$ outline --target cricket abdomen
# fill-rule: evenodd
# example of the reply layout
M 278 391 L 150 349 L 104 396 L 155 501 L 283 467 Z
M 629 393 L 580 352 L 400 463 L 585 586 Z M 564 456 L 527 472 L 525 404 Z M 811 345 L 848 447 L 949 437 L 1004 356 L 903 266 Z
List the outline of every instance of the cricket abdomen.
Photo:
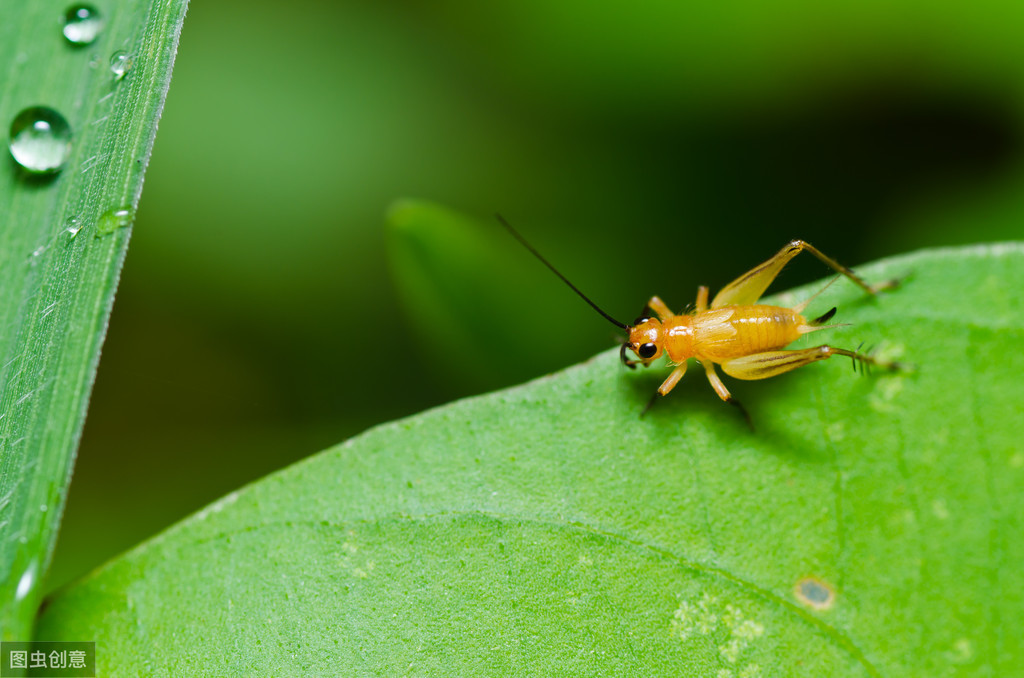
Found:
M 781 349 L 801 336 L 800 328 L 808 326 L 803 316 L 790 308 L 761 305 L 729 306 L 697 313 L 693 319 L 693 356 L 699 359 L 719 363 L 740 357 Z

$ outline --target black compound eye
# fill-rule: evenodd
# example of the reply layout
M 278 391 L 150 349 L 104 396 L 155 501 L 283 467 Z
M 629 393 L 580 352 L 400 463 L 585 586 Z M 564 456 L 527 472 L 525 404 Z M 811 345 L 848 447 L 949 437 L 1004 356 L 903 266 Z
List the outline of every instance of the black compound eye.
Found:
M 646 359 L 652 358 L 657 352 L 657 347 L 655 343 L 648 342 L 643 344 L 637 349 L 637 353 L 641 358 Z
M 651 317 L 645 316 L 639 316 L 633 321 L 633 326 L 639 326 L 649 321 Z

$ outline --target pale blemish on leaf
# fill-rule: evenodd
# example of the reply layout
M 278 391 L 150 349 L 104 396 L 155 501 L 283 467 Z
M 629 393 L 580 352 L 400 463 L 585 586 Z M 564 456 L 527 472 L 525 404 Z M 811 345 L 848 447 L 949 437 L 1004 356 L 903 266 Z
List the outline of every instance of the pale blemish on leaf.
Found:
M 934 515 L 941 520 L 945 520 L 949 518 L 950 514 L 947 506 L 945 500 L 941 498 L 937 498 L 932 503 L 932 510 Z
M 834 604 L 836 596 L 834 591 L 828 584 L 814 577 L 810 577 L 799 580 L 794 588 L 794 596 L 803 604 L 816 610 L 826 610 L 831 608 Z
M 951 663 L 967 663 L 974 659 L 974 655 L 973 644 L 969 638 L 961 638 L 954 642 L 952 650 L 949 654 Z
M 753 619 L 748 619 L 740 608 L 731 604 L 720 605 L 718 597 L 705 593 L 698 602 L 681 601 L 673 616 L 671 623 L 673 631 L 684 642 L 698 636 L 708 636 L 714 634 L 717 638 L 727 633 L 727 637 L 718 647 L 719 654 L 728 663 L 735 664 L 755 640 L 764 634 L 764 626 Z
M 827 439 L 833 442 L 838 442 L 844 440 L 846 433 L 846 425 L 845 421 L 838 421 L 830 423 L 826 428 L 826 435 Z
M 709 634 L 717 628 L 719 622 L 719 618 L 716 610 L 717 598 L 705 593 L 699 602 L 693 603 L 686 601 L 681 601 L 680 605 L 675 612 L 671 623 L 673 632 L 677 634 L 681 640 L 686 641 L 698 634 L 705 636 Z
M 897 530 L 916 526 L 917 522 L 917 516 L 913 509 L 907 508 L 890 514 L 887 524 L 890 529 Z
M 376 567 L 375 561 L 363 554 L 361 558 L 356 555 L 361 551 L 356 542 L 356 535 L 354 531 L 350 530 L 346 532 L 347 539 L 341 543 L 338 552 L 338 561 L 341 568 L 346 571 L 350 572 L 352 576 L 361 579 L 368 579 Z
M 725 668 L 718 671 L 715 678 L 761 678 L 763 675 L 760 666 L 752 663 L 742 668 L 738 672 L 731 669 Z
M 878 412 L 892 412 L 897 410 L 896 403 L 897 398 L 904 388 L 904 380 L 895 376 L 888 378 L 878 378 L 876 386 L 869 399 L 869 403 L 871 408 Z
M 376 566 L 375 562 L 371 560 L 366 563 L 363 567 L 356 567 L 352 569 L 353 575 L 360 579 L 364 579 L 368 578 Z

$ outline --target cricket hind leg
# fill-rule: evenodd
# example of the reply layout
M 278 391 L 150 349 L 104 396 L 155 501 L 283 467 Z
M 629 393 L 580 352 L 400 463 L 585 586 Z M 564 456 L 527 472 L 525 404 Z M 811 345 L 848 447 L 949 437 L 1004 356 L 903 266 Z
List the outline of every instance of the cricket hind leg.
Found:
M 716 308 L 731 305 L 746 305 L 756 303 L 785 266 L 800 252 L 807 251 L 837 272 L 847 277 L 867 293 L 873 295 L 880 291 L 897 286 L 899 281 L 894 279 L 872 286 L 850 269 L 836 261 L 805 241 L 793 240 L 780 250 L 775 256 L 749 271 L 724 287 L 713 299 L 711 307 Z
M 872 365 L 894 371 L 903 368 L 900 363 L 881 360 L 866 352 L 855 351 L 824 345 L 813 348 L 764 352 L 730 360 L 722 363 L 722 368 L 725 373 L 735 378 L 745 380 L 759 380 L 783 374 L 814 362 L 830 358 L 837 355 L 851 358 L 855 371 L 859 365 L 862 369 Z

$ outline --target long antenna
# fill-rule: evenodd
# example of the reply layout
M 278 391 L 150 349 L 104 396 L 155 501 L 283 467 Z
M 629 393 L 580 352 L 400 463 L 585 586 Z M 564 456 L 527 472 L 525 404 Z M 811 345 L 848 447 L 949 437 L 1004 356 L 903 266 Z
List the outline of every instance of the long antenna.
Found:
M 629 326 L 616 320 L 602 309 L 593 301 L 584 294 L 527 242 L 524 237 L 511 226 L 501 214 L 495 214 L 498 221 L 527 249 L 539 260 L 554 273 L 578 295 L 607 320 L 620 328 L 628 330 Z

